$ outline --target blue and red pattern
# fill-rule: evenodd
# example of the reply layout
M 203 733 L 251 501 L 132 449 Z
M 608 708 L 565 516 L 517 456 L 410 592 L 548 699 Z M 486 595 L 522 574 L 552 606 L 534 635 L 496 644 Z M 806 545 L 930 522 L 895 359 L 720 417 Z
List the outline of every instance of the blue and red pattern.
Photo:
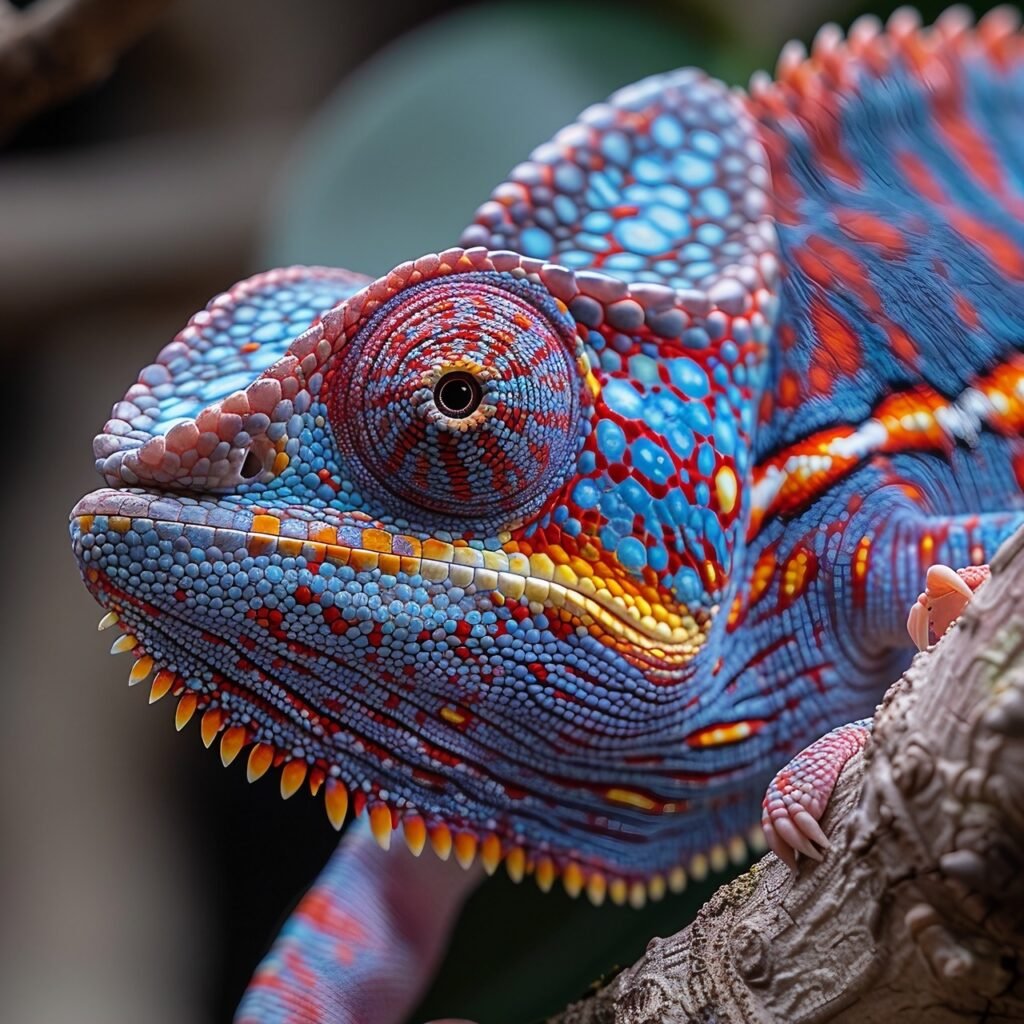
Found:
M 113 649 L 134 652 L 133 682 L 153 674 L 152 699 L 174 693 L 179 727 L 200 712 L 202 738 L 229 762 L 247 748 L 250 779 L 279 766 L 282 794 L 323 789 L 332 823 L 363 813 L 382 846 L 400 824 L 410 846 L 539 882 L 634 906 L 742 858 L 770 774 L 818 735 L 866 714 L 909 657 L 904 621 L 932 561 L 979 566 L 1024 517 L 1024 73 L 1021 36 L 1004 11 L 970 27 L 956 8 L 927 30 L 901 11 L 885 30 L 872 19 L 821 33 L 810 56 L 788 47 L 775 81 L 756 75 L 746 96 L 689 69 L 653 77 L 593 107 L 510 173 L 454 248 L 407 262 L 376 282 L 344 271 L 296 268 L 255 277 L 214 300 L 140 376 L 94 443 L 105 488 L 83 498 L 72 514 L 72 540 L 87 586 L 123 630 Z M 329 949 L 353 899 L 374 942 L 401 926 L 382 917 L 388 872 L 371 885 L 344 845 L 256 981 L 241 1020 L 343 1019 L 337 992 L 380 979 L 376 953 L 341 964 L 304 962 L 298 942 Z M 769 797 L 771 825 L 792 846 L 807 807 L 815 814 L 842 761 L 864 740 L 854 725 L 805 758 L 810 774 L 781 775 Z
M 584 352 L 565 306 L 531 283 L 495 272 L 422 282 L 402 291 L 377 311 L 324 379 L 340 451 L 376 518 L 427 531 L 432 527 L 449 528 L 463 519 L 479 530 L 479 523 L 501 526 L 532 516 L 570 474 L 582 440 L 583 413 L 592 399 L 575 369 Z M 454 406 L 443 398 L 449 391 L 466 404 Z

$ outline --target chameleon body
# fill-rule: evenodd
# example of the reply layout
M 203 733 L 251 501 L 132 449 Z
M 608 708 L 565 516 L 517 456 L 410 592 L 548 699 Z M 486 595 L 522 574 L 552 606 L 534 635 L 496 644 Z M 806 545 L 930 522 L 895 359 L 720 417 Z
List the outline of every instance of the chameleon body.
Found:
M 910 657 L 903 623 L 929 563 L 981 564 L 1024 518 L 1024 147 L 1022 40 L 1004 11 L 971 28 L 956 9 L 925 30 L 903 11 L 884 29 L 871 19 L 820 33 L 811 56 L 786 49 L 775 82 L 760 74 L 742 94 L 689 69 L 652 77 L 587 110 L 499 185 L 455 247 L 402 264 L 380 280 L 326 268 L 290 268 L 253 277 L 212 301 L 140 375 L 94 443 L 104 488 L 83 498 L 72 514 L 72 540 L 87 586 L 124 631 L 114 648 L 134 652 L 133 681 L 155 672 L 153 695 L 175 694 L 179 728 L 194 714 L 227 763 L 246 749 L 249 778 L 278 767 L 285 797 L 308 783 L 338 826 L 350 810 L 370 823 L 344 842 L 259 972 L 238 1019 L 269 1022 L 399 1017 L 438 954 L 450 913 L 413 929 L 417 897 L 393 878 L 394 855 L 366 857 L 369 832 L 385 847 L 400 824 L 409 845 L 539 882 L 635 905 L 743 856 L 768 778 L 797 751 L 832 727 L 864 716 Z

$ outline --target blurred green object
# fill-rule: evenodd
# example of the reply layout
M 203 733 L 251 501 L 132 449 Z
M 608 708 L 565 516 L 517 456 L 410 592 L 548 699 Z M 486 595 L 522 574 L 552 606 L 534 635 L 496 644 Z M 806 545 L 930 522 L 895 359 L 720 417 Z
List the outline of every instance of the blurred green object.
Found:
M 602 99 L 621 86 L 660 71 L 691 64 L 723 73 L 702 37 L 681 33 L 679 14 L 669 23 L 636 8 L 565 4 L 501 4 L 452 14 L 398 40 L 347 80 L 303 133 L 275 207 L 262 264 L 323 263 L 381 276 L 401 261 L 453 245 L 475 210 L 514 165 L 587 106 Z M 639 957 L 651 935 L 672 933 L 685 925 L 725 877 L 721 876 L 641 912 L 571 900 L 560 891 L 543 895 L 530 880 L 517 887 L 502 876 L 490 880 L 474 895 L 461 918 L 448 960 L 413 1020 L 459 1015 L 486 1024 L 512 1024 L 540 1019 L 578 996 L 597 978 Z

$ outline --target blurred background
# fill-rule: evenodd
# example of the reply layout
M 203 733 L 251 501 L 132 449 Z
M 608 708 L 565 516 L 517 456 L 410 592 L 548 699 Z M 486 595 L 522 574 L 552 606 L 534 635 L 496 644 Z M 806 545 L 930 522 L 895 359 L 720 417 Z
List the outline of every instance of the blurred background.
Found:
M 633 79 L 692 63 L 736 85 L 773 61 L 788 37 L 809 41 L 822 22 L 890 12 L 895 4 L 805 0 L 637 0 L 626 3 L 274 0 L 0 0 L 0 368 L 10 429 L 0 486 L 4 516 L 0 596 L 0 1019 L 7 1024 L 225 1023 L 258 959 L 336 841 L 319 803 L 302 794 L 284 804 L 271 777 L 253 786 L 202 747 L 195 724 L 176 736 L 171 701 L 147 709 L 145 687 L 126 690 L 127 663 L 106 657 L 110 634 L 95 635 L 99 612 L 80 584 L 67 541 L 67 512 L 95 484 L 90 439 L 139 370 L 209 297 L 258 269 L 291 262 L 330 263 L 377 275 L 405 259 L 449 245 L 503 174 L 586 105 Z M 697 886 L 646 914 L 587 905 L 494 877 L 468 905 L 448 964 L 417 1018 L 443 1013 L 512 1024 L 552 1012 L 617 963 L 631 962 L 651 935 L 681 928 L 718 882 Z M 921 12 L 930 21 L 944 4 L 925 4 Z M 572 957 L 586 934 L 594 950 Z

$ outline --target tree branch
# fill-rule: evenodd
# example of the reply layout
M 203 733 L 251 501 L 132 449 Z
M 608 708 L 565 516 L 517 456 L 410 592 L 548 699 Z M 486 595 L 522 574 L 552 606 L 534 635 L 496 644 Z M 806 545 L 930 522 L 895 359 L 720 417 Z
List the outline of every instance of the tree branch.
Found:
M 869 748 L 847 766 L 822 824 L 833 846 L 820 866 L 804 860 L 796 877 L 770 855 L 714 896 L 687 929 L 667 939 L 653 939 L 644 957 L 601 990 L 553 1018 L 560 1024 L 593 1024 L 696 1021 L 719 1024 L 758 1022 L 866 1024 L 1024 1021 L 1024 613 L 1024 529 L 1002 546 L 992 564 L 993 573 L 949 635 L 929 653 L 920 655 L 879 707 Z
M 156 19 L 170 4 L 172 0 L 38 0 L 21 12 L 7 0 L 0 0 L 0 120 L 0 138 L 6 138 L 22 123 L 40 111 L 70 97 L 108 76 L 118 56 L 148 30 Z

